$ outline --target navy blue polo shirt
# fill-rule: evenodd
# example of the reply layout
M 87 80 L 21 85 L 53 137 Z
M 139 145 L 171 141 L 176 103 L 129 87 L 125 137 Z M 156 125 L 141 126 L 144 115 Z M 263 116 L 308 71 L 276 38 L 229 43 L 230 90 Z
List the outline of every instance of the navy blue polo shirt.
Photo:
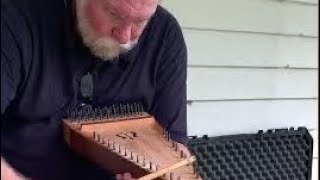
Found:
M 90 103 L 94 106 L 104 106 L 117 103 L 132 101 L 139 101 L 143 102 L 145 110 L 154 116 L 171 134 L 173 139 L 186 144 L 186 69 L 187 65 L 186 48 L 181 29 L 173 16 L 160 6 L 145 29 L 136 47 L 112 61 L 104 62 L 93 56 L 83 44 L 74 26 L 74 14 L 71 2 L 62 0 L 1 0 L 1 154 L 13 167 L 26 176 L 38 179 L 108 179 L 108 174 L 97 166 L 71 152 L 65 144 L 62 137 L 61 119 L 66 110 L 80 104 L 83 100 L 80 95 L 79 83 L 83 75 L 92 73 L 93 81 L 93 93 Z

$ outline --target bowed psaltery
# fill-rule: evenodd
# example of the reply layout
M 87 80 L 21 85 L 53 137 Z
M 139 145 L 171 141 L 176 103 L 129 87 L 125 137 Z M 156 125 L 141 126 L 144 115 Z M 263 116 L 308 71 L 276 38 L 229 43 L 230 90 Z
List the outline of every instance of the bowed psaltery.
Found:
M 108 171 L 116 174 L 131 173 L 133 177 L 139 180 L 149 180 L 153 179 L 162 180 L 202 180 L 197 171 L 195 166 L 196 158 L 186 154 L 170 136 L 170 134 L 150 115 L 144 112 L 143 107 L 141 103 L 134 103 L 132 104 L 123 104 L 94 109 L 90 108 L 75 110 L 69 113 L 68 118 L 63 119 L 64 138 L 71 149 L 88 159 L 100 165 Z

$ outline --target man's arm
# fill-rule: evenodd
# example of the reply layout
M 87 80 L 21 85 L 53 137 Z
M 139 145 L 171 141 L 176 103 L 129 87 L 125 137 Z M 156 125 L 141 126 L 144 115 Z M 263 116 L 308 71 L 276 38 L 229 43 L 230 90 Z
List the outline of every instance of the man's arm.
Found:
M 187 51 L 181 30 L 175 19 L 169 24 L 169 30 L 166 35 L 166 47 L 162 47 L 165 51 L 162 61 L 157 72 L 157 86 L 153 104 L 151 108 L 151 112 L 160 123 L 170 134 L 173 139 L 178 142 L 178 149 L 184 151 L 185 155 L 190 156 L 190 153 L 186 145 L 187 141 L 186 112 L 186 84 L 187 62 Z M 116 179 L 119 180 L 134 180 L 128 172 L 124 174 L 117 174 Z
M 25 41 L 23 42 L 21 37 L 25 37 L 24 40 L 27 40 L 27 33 L 22 33 L 27 31 L 22 17 L 18 15 L 17 11 L 9 0 L 1 0 L 1 116 L 3 116 L 13 100 L 16 96 L 21 79 L 22 75 L 22 56 L 25 55 L 26 50 L 22 48 L 24 43 L 29 43 Z M 15 170 L 1 155 L 1 180 L 8 180 L 25 179 L 22 175 Z
M 31 33 L 26 21 L 27 17 L 20 12 L 14 5 L 10 0 L 1 0 L 1 115 L 3 115 L 12 102 L 16 96 L 25 78 L 26 78 L 27 68 L 31 62 L 32 46 Z
M 18 180 L 27 179 L 25 178 L 11 167 L 1 156 L 1 180 Z
M 169 17 L 170 19 L 165 37 L 164 38 L 166 42 L 164 47 L 160 47 L 164 49 L 164 50 L 159 67 L 157 71 L 157 86 L 154 101 L 151 112 L 164 128 L 169 131 L 171 137 L 175 140 L 183 144 L 187 144 L 187 140 L 186 97 L 186 87 L 187 65 L 187 50 L 185 42 L 182 33 L 181 29 L 178 23 L 173 17 Z

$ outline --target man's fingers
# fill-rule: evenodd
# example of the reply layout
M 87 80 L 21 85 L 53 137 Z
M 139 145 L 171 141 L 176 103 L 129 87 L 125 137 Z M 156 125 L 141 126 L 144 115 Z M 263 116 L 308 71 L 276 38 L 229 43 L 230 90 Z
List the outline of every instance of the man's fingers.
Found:
M 191 154 L 188 148 L 184 145 L 180 143 L 178 143 L 178 149 L 183 151 L 186 156 L 189 157 L 191 156 Z
M 117 180 L 123 180 L 123 176 L 121 174 L 117 174 L 116 177 Z
M 126 173 L 123 175 L 123 179 L 126 180 L 132 180 L 133 179 L 130 173 Z
M 117 174 L 116 177 L 117 180 L 135 180 L 131 175 L 130 173 L 124 173 L 123 175 L 121 174 Z

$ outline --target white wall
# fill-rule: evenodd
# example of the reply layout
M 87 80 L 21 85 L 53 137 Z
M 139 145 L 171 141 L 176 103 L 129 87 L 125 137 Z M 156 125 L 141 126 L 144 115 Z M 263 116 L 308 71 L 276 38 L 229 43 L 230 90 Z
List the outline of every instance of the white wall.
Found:
M 318 109 L 318 0 L 187 0 L 162 0 L 163 6 L 173 13 L 181 24 L 188 48 L 189 59 L 188 74 L 188 127 L 189 135 L 201 135 L 206 134 L 213 136 L 242 133 L 256 133 L 258 129 L 282 128 L 304 126 L 309 129 L 314 138 L 314 166 L 313 180 L 318 179 L 317 167 L 318 159 Z

